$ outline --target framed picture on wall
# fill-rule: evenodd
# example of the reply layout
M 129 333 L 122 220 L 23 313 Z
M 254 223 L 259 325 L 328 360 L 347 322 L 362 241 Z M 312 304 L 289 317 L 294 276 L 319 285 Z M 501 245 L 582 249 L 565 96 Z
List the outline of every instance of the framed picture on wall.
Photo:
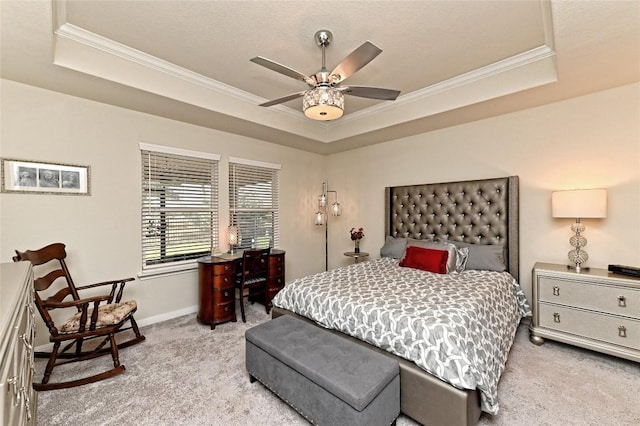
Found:
M 86 166 L 55 163 L 45 163 L 25 160 L 7 159 L 1 159 L 1 169 L 2 181 L 1 188 L 2 192 L 28 193 L 74 195 L 90 195 L 90 167 Z

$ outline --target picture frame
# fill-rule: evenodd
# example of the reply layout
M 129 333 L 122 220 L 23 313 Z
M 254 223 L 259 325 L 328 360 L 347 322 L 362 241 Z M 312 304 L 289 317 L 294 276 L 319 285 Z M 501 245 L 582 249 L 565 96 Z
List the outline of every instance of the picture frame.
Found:
M 90 166 L 56 163 L 49 163 L 25 160 L 1 158 L 1 191 L 11 193 L 59 194 L 64 195 L 90 195 Z

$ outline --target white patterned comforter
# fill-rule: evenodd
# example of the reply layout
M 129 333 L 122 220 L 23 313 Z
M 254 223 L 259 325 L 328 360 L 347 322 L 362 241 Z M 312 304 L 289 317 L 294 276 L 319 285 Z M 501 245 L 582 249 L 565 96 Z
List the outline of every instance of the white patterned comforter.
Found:
M 435 274 L 411 268 L 399 267 L 397 259 L 383 258 L 348 266 L 294 280 L 278 293 L 273 301 L 274 305 L 312 319 L 321 325 L 358 338 L 415 363 L 421 368 L 458 388 L 480 390 L 482 410 L 494 414 L 498 412 L 497 386 L 520 320 L 524 316 L 530 316 L 531 312 L 521 287 L 508 272 L 468 271 L 452 274 Z

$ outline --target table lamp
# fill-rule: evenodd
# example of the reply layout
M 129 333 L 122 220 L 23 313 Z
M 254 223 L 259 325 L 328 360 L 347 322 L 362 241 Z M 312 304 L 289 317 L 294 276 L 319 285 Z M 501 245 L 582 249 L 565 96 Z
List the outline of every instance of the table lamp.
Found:
M 568 257 L 572 264 L 570 267 L 574 268 L 576 272 L 580 272 L 582 266 L 588 259 L 588 255 L 584 248 L 587 244 L 587 240 L 582 234 L 585 230 L 585 226 L 581 223 L 581 219 L 588 218 L 606 218 L 607 193 L 605 189 L 589 189 L 587 190 L 574 190 L 556 191 L 552 192 L 552 216 L 555 218 L 575 218 L 575 223 L 571 225 L 571 230 L 575 233 L 570 239 L 570 245 L 575 248 L 568 252 Z

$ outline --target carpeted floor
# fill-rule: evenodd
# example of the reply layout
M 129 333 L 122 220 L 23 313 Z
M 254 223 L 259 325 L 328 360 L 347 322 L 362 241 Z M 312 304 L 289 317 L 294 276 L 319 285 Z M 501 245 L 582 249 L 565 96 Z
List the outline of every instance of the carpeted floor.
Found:
M 304 419 L 259 383 L 250 383 L 244 367 L 244 332 L 247 328 L 269 319 L 261 306 L 248 306 L 247 325 L 240 322 L 220 325 L 213 331 L 197 322 L 194 314 L 143 328 L 147 341 L 121 351 L 120 358 L 127 370 L 124 374 L 96 383 L 70 389 L 38 393 L 38 425 L 190 425 L 258 425 L 262 426 L 309 425 Z M 640 425 L 640 365 L 635 363 L 549 341 L 539 347 L 529 343 L 527 329 L 523 324 L 519 331 L 499 386 L 500 412 L 496 417 L 483 414 L 479 424 L 500 426 L 563 425 Z M 110 365 L 110 356 L 54 368 L 53 379 L 67 378 L 74 374 L 92 374 Z M 36 379 L 40 379 L 46 360 L 36 360 Z M 406 416 L 400 416 L 398 426 L 412 426 L 417 424 Z

